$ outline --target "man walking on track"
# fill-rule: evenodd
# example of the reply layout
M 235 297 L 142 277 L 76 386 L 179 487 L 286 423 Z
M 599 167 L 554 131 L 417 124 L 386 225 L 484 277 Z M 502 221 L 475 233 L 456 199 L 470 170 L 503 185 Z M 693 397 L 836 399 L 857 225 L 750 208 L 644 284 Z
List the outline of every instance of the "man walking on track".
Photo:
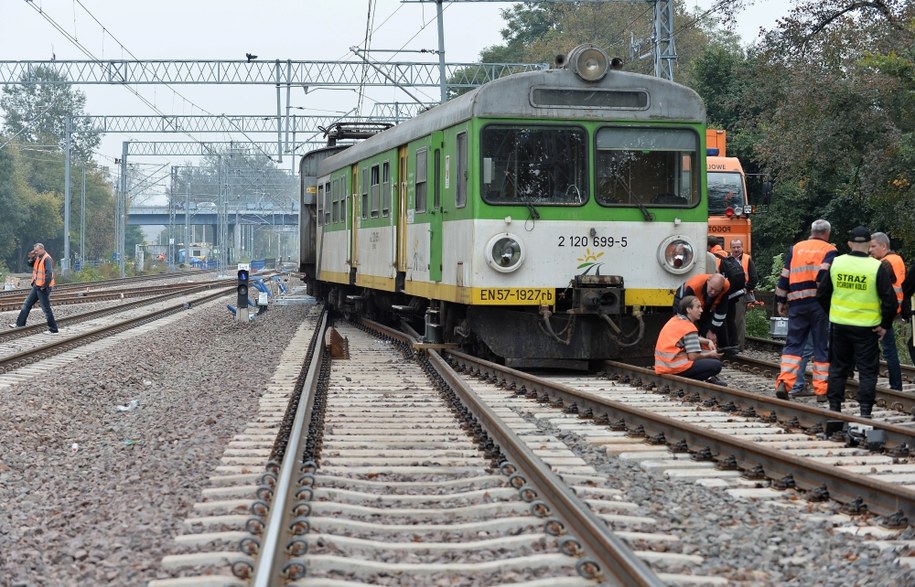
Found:
M 58 334 L 58 328 L 50 304 L 50 295 L 51 289 L 55 284 L 53 259 L 46 251 L 42 243 L 36 243 L 33 248 L 34 257 L 33 261 L 32 288 L 24 302 L 15 324 L 10 324 L 10 328 L 24 327 L 30 312 L 35 303 L 39 301 L 46 317 L 48 328 L 45 334 Z
M 776 396 L 784 400 L 816 394 L 818 402 L 826 402 L 829 361 L 827 348 L 828 326 L 827 314 L 817 302 L 817 285 L 827 274 L 830 266 L 837 253 L 836 247 L 828 242 L 831 231 L 831 224 L 823 219 L 816 219 L 811 225 L 811 234 L 809 239 L 797 243 L 789 249 L 776 287 L 775 296 L 779 315 L 788 317 L 788 332 L 781 360 L 780 374 L 776 380 Z M 802 390 L 793 394 L 788 394 L 798 378 L 802 352 L 808 333 L 812 334 L 814 349 L 813 374 L 813 392 Z
M 835 258 L 825 279 L 818 286 L 817 299 L 829 316 L 831 326 L 830 345 L 830 362 L 828 376 L 828 398 L 830 411 L 840 411 L 845 395 L 846 381 L 856 367 L 859 375 L 858 399 L 861 417 L 870 418 L 875 400 L 875 390 L 879 368 L 878 342 L 886 333 L 896 316 L 898 305 L 897 297 L 893 288 L 894 274 L 890 262 L 878 260 L 868 255 L 872 235 L 867 228 L 860 226 L 850 231 L 848 245 L 852 252 Z

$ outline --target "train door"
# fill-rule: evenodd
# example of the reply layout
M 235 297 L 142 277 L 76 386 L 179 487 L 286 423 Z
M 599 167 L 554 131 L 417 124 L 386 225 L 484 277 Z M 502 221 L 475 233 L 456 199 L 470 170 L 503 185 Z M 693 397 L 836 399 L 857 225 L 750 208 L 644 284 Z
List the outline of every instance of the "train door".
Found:
M 397 204 L 396 237 L 396 269 L 398 276 L 399 289 L 403 289 L 403 276 L 406 271 L 406 243 L 407 221 L 407 172 L 408 152 L 406 146 L 401 146 L 398 150 Z
M 429 223 L 430 253 L 429 268 L 430 282 L 442 282 L 442 268 L 443 226 L 444 208 L 442 200 L 443 180 L 442 166 L 443 162 L 443 133 L 436 132 L 432 134 L 432 194 L 432 200 L 429 209 Z
M 360 226 L 359 205 L 359 200 L 358 165 L 351 166 L 351 182 L 349 191 L 350 197 L 350 205 L 348 209 L 350 229 L 350 285 L 355 284 L 355 275 L 359 264 L 358 255 L 358 231 Z

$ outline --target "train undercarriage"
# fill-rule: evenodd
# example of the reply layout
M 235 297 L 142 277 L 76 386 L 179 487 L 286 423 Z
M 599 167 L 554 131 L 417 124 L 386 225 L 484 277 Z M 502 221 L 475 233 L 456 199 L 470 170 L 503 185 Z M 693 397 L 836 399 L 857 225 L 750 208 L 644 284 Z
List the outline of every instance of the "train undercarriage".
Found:
M 595 369 L 603 359 L 643 360 L 649 365 L 658 332 L 670 316 L 668 308 L 645 311 L 625 307 L 622 303 L 622 288 L 615 285 L 604 287 L 578 283 L 567 294 L 568 303 L 553 310 L 544 306 L 472 306 L 338 284 L 310 282 L 308 291 L 348 318 L 363 317 L 394 326 L 405 321 L 429 343 L 453 344 L 465 352 L 519 369 L 542 368 Z M 608 295 L 609 290 L 620 295 Z

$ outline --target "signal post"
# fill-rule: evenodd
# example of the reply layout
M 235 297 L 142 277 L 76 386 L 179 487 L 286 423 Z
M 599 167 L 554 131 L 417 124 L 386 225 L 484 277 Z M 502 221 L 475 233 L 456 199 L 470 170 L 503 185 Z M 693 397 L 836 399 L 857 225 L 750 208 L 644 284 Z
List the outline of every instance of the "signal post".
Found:
M 238 322 L 247 323 L 251 318 L 250 313 L 248 293 L 249 287 L 250 264 L 246 263 L 238 263 L 238 270 L 236 310 L 235 316 Z

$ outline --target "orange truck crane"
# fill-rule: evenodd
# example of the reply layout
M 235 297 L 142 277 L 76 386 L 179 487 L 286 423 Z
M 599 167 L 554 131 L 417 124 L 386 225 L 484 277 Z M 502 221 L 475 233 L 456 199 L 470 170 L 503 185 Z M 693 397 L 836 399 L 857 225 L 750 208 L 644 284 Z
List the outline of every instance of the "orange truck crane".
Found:
M 707 155 L 708 231 L 710 236 L 718 236 L 724 239 L 723 249 L 730 250 L 730 242 L 735 239 L 742 240 L 745 252 L 752 254 L 751 231 L 752 222 L 750 217 L 754 210 L 748 199 L 746 176 L 739 160 L 735 157 L 726 157 L 726 130 L 706 129 Z

